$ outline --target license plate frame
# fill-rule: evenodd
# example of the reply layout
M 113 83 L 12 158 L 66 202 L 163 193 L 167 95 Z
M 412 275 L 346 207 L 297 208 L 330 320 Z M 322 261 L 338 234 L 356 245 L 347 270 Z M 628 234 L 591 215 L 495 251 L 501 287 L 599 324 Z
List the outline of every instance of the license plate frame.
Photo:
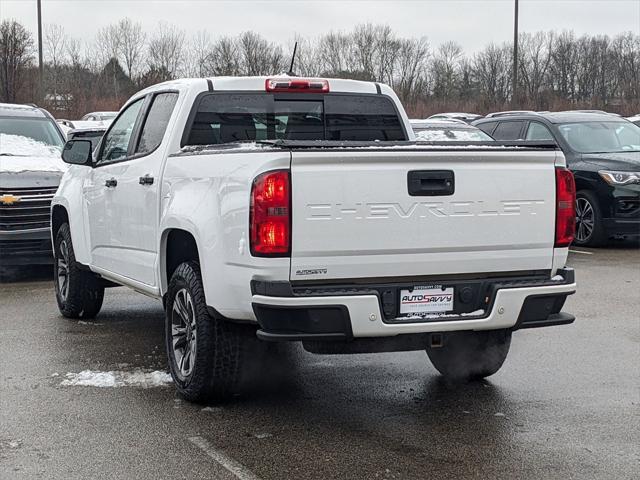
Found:
M 412 288 L 403 288 L 399 289 L 399 311 L 400 316 L 426 315 L 441 315 L 452 312 L 454 308 L 455 287 L 445 287 L 441 285 L 419 285 Z

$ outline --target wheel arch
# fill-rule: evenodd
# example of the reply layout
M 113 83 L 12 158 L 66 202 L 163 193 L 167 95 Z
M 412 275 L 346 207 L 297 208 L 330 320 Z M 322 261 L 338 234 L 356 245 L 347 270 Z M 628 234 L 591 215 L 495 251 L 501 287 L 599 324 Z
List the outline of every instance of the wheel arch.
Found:
M 160 286 L 162 296 L 166 293 L 171 276 L 177 267 L 182 263 L 186 261 L 195 261 L 200 263 L 200 250 L 194 234 L 190 231 L 183 228 L 172 228 L 174 227 L 163 230 L 160 243 Z
M 56 242 L 55 241 L 55 237 L 60 227 L 65 223 L 69 223 L 69 217 L 67 209 L 63 205 L 57 204 L 53 206 L 51 212 L 51 225 L 52 243 Z

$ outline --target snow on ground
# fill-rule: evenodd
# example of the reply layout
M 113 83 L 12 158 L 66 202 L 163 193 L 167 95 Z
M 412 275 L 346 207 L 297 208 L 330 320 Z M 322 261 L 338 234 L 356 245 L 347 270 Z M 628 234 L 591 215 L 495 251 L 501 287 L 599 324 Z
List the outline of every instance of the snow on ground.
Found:
M 61 152 L 59 148 L 39 142 L 27 137 L 16 135 L 0 134 L 0 171 L 5 172 L 43 171 L 50 172 L 62 172 L 66 171 L 66 165 L 61 158 Z
M 78 373 L 69 373 L 65 374 L 65 379 L 59 384 L 63 386 L 88 386 L 102 388 L 110 388 L 131 386 L 135 387 L 148 388 L 165 386 L 173 382 L 172 381 L 170 374 L 163 371 L 151 371 L 139 369 L 131 372 L 121 371 L 99 371 L 85 370 Z

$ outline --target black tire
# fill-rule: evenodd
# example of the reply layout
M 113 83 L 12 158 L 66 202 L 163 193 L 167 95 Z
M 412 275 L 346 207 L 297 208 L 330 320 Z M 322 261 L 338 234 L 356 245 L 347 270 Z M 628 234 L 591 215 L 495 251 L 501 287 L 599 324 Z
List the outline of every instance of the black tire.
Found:
M 427 353 L 433 365 L 445 378 L 457 381 L 463 381 L 478 380 L 494 374 L 501 368 L 509 351 L 511 340 L 511 332 L 506 330 L 495 330 L 491 331 L 476 331 L 451 332 L 443 334 L 443 347 L 428 347 Z
M 594 247 L 600 246 L 606 243 L 607 237 L 603 222 L 603 216 L 597 198 L 593 192 L 586 190 L 577 191 L 576 198 L 576 232 L 573 244 L 577 246 Z
M 244 372 L 248 366 L 247 357 L 252 345 L 258 341 L 255 335 L 256 328 L 250 325 L 242 325 L 212 317 L 207 310 L 199 266 L 196 262 L 186 262 L 178 265 L 171 278 L 166 297 L 165 334 L 165 342 L 170 370 L 177 389 L 187 400 L 199 403 L 224 400 L 238 392 Z M 184 331 L 179 330 L 184 324 Z M 186 328 L 188 322 L 192 327 Z M 187 323 L 185 317 L 190 319 Z
M 81 267 L 76 261 L 69 226 L 66 222 L 60 227 L 56 233 L 54 245 L 54 280 L 57 304 L 62 315 L 67 318 L 80 319 L 94 318 L 99 312 L 102 306 L 104 295 L 104 288 L 100 278 L 90 271 Z

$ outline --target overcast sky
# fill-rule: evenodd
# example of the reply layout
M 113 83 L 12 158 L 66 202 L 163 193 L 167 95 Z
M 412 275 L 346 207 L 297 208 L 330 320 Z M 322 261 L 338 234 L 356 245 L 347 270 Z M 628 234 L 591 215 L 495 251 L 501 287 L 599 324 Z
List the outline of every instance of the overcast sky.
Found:
M 355 24 L 367 22 L 388 24 L 399 34 L 405 36 L 427 36 L 433 46 L 452 39 L 458 41 L 467 52 L 474 52 L 490 42 L 509 41 L 513 34 L 513 0 L 397 0 L 393 1 L 375 0 L 317 0 L 313 1 L 247 0 L 222 1 L 204 0 L 43 0 L 43 23 L 61 24 L 70 35 L 91 40 L 96 30 L 127 16 L 142 23 L 145 30 L 150 33 L 158 21 L 166 21 L 179 26 L 189 32 L 205 29 L 213 35 L 234 35 L 247 30 L 256 31 L 271 40 L 283 43 L 289 42 L 297 34 L 313 37 L 332 30 L 350 30 Z M 520 31 L 558 30 L 573 29 L 576 33 L 605 34 L 613 35 L 627 30 L 640 34 L 640 0 L 520 0 Z M 36 31 L 36 0 L 0 0 L 0 19 L 17 19 L 34 32 Z

